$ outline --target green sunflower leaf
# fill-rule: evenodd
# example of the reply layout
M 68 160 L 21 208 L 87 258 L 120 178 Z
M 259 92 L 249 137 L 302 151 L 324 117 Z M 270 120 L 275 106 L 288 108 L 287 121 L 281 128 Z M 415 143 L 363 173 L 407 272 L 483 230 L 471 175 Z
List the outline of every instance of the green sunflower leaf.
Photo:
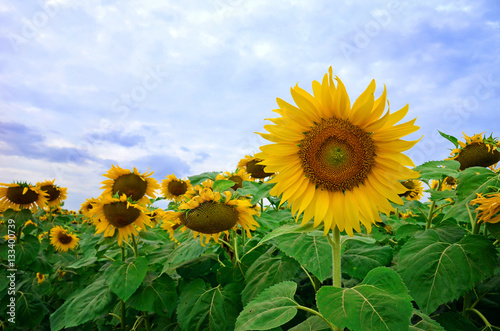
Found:
M 196 175 L 187 177 L 192 185 L 193 186 L 199 185 L 200 184 L 205 181 L 205 180 L 210 179 L 215 181 L 216 176 L 222 172 L 213 171 L 215 172 L 206 172 Z
M 19 268 L 24 268 L 33 262 L 36 258 L 39 252 L 40 248 L 40 242 L 37 237 L 30 235 L 25 235 L 22 239 L 20 244 L 17 244 L 15 247 L 16 254 L 15 255 L 16 266 L 21 267 Z
M 104 273 L 105 276 L 110 289 L 120 298 L 125 301 L 135 292 L 142 282 L 147 272 L 148 266 L 147 261 L 145 257 L 138 257 L 133 260 L 128 262 L 124 262 L 120 260 L 115 260 Z
M 443 178 L 449 176 L 456 178 L 459 172 L 460 164 L 458 161 L 452 160 L 445 160 L 441 161 L 429 161 L 422 164 L 414 169 L 420 173 L 420 180 L 428 181 L 431 180 L 438 180 Z
M 455 137 L 444 133 L 438 130 L 438 131 L 440 134 L 440 135 L 454 144 L 455 148 L 459 148 L 459 146 L 458 139 Z
M 394 270 L 384 267 L 380 267 L 370 271 L 361 284 L 350 288 L 338 288 L 330 286 L 324 286 L 318 291 L 316 296 L 319 312 L 329 321 L 342 329 L 346 327 L 353 331 L 360 330 L 408 330 L 412 313 L 412 306 L 411 299 L 405 286 L 398 274 Z
M 237 318 L 235 331 L 256 330 L 268 330 L 282 325 L 294 318 L 297 313 L 297 309 L 298 303 L 294 301 L 294 296 L 297 289 L 297 283 L 287 281 L 276 284 L 262 292 L 249 303 L 245 307 Z
M 475 283 L 493 274 L 496 261 L 496 254 L 495 249 L 490 241 L 482 236 L 468 235 L 460 239 L 456 236 L 446 236 L 443 228 L 441 233 L 432 229 L 418 234 L 404 245 L 400 252 L 397 270 L 401 276 L 415 301 L 423 312 L 429 314 L 435 311 L 440 305 L 458 298 L 463 295 L 473 287 Z
M 245 274 L 246 285 L 242 292 L 242 301 L 245 306 L 248 303 L 262 291 L 267 288 L 273 285 L 283 281 L 291 280 L 300 269 L 299 264 L 294 260 L 286 256 L 282 255 L 273 256 L 274 249 L 270 249 L 256 260 L 249 268 Z
M 196 239 L 191 236 L 189 238 L 182 242 L 175 249 L 169 256 L 163 267 L 162 273 L 172 274 L 176 268 L 182 265 L 188 261 L 195 259 L 202 255 L 207 249 L 207 247 L 200 244 L 200 238 Z
M 28 293 L 20 293 L 16 293 L 17 298 L 15 315 L 16 325 L 33 329 L 40 324 L 47 312 L 47 308 L 45 308 L 43 302 L 32 294 Z M 6 315 L 7 317 L 10 315 Z
M 500 240 L 500 222 L 496 223 L 485 223 L 487 224 L 485 226 L 487 230 L 495 239 Z
M 197 279 L 186 286 L 180 295 L 177 311 L 178 320 L 183 330 L 233 330 L 236 318 L 241 310 L 240 295 L 241 286 L 238 284 L 229 284 L 224 287 L 220 286 L 209 288 L 202 279 Z
M 3 212 L 3 218 L 6 224 L 7 224 L 9 219 L 13 219 L 15 222 L 15 229 L 9 228 L 16 231 L 17 232 L 20 227 L 24 226 L 24 225 L 27 221 L 31 219 L 32 214 L 30 210 L 28 209 L 22 209 L 18 211 L 9 208 L 9 209 Z
M 223 192 L 234 186 L 236 184 L 234 181 L 230 180 L 222 179 L 223 180 L 218 180 L 214 181 L 213 185 L 213 189 L 214 191 Z
M 342 262 L 342 271 L 353 277 L 360 279 L 364 279 L 367 274 L 371 270 L 381 266 L 389 266 L 392 260 L 393 254 L 391 246 L 376 246 L 357 241 L 350 241 L 346 243 L 346 249 L 342 254 L 341 258 Z M 330 274 L 331 272 L 331 246 L 330 248 Z
M 256 204 L 262 199 L 268 196 L 269 193 L 275 185 L 275 183 L 260 183 L 260 184 L 256 192 L 252 195 L 252 199 L 251 202 L 252 204 Z
M 469 205 L 471 201 L 476 198 L 478 193 L 484 193 L 488 192 L 488 187 L 493 186 L 495 187 L 500 185 L 500 174 L 497 174 L 486 168 L 478 167 L 472 167 L 461 172 L 457 179 L 457 191 L 458 202 L 447 211 L 444 217 L 445 220 L 452 217 L 458 220 L 465 221 L 469 220 L 467 205 L 473 213 L 473 207 Z
M 171 316 L 177 305 L 178 298 L 175 281 L 171 277 L 166 274 L 163 274 L 156 278 L 148 279 L 148 275 L 137 291 L 127 300 L 127 304 L 140 311 L 144 311 L 156 313 L 163 316 Z
M 322 331 L 331 330 L 330 326 L 321 318 L 318 316 L 311 316 L 301 323 L 290 329 L 287 331 Z
M 313 222 L 309 222 L 303 226 L 302 227 L 300 223 L 297 223 L 285 224 L 277 228 L 271 232 L 265 235 L 261 240 L 262 243 L 266 242 L 272 239 L 274 239 L 280 236 L 293 233 L 298 234 L 310 232 L 317 230 L 313 227 Z
M 439 201 L 437 200 L 445 199 L 449 198 L 454 199 L 457 197 L 456 190 L 452 190 L 440 191 L 430 190 L 430 199 L 434 201 Z
M 464 330 L 471 331 L 479 331 L 479 329 L 469 320 L 461 314 L 451 311 L 439 314 L 436 319 L 439 324 L 444 327 L 445 330 L 450 331 L 460 331 Z
M 279 236 L 275 238 L 278 248 L 287 255 L 295 259 L 310 272 L 313 273 L 322 283 L 326 278 L 331 277 L 332 269 L 332 248 L 325 236 L 320 232 L 314 231 L 316 232 L 304 233 L 290 233 Z
M 410 326 L 410 331 L 446 331 L 439 323 L 432 319 L 427 315 L 417 310 L 413 310 L 413 314 L 415 318 L 417 315 L 420 320 L 414 324 Z

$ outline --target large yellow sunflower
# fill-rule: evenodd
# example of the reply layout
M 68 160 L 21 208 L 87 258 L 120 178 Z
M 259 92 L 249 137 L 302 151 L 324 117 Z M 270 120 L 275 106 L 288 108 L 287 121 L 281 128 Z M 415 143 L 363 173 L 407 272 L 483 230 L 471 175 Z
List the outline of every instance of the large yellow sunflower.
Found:
M 236 190 L 243 187 L 243 182 L 246 181 L 251 181 L 252 179 L 250 174 L 246 172 L 247 171 L 243 168 L 242 168 L 235 172 L 226 172 L 217 175 L 216 180 L 230 180 L 236 183 L 231 188 L 234 190 Z
M 479 206 L 474 210 L 478 213 L 477 215 L 478 221 L 488 223 L 496 223 L 500 222 L 500 192 L 496 193 L 492 193 L 483 195 L 481 194 L 477 194 L 477 198 L 471 201 L 470 204 L 473 205 L 478 204 Z
M 149 202 L 149 198 L 156 198 L 155 191 L 161 187 L 154 178 L 150 177 L 154 172 L 146 172 L 142 174 L 134 167 L 132 172 L 128 169 L 122 169 L 121 167 L 112 165 L 111 169 L 106 174 L 102 175 L 111 179 L 102 182 L 103 186 L 100 188 L 105 190 L 102 195 L 114 195 L 118 193 L 120 195 L 124 194 L 132 199 L 132 200 L 142 204 Z
M 67 197 L 67 188 L 63 188 L 58 186 L 54 184 L 55 179 L 51 181 L 47 180 L 43 182 L 38 182 L 37 185 L 41 190 L 47 193 L 47 203 L 48 207 L 59 206 Z
M 481 136 L 484 133 L 476 134 L 470 137 L 463 133 L 465 142 L 457 141 L 460 147 L 452 150 L 452 156 L 446 160 L 457 160 L 460 164 L 460 170 L 464 170 L 470 167 L 478 166 L 485 167 L 489 167 L 494 165 L 500 161 L 500 151 L 499 153 L 500 142 L 491 136 L 488 138 Z
M 245 155 L 245 158 L 241 159 L 238 164 L 237 167 L 240 169 L 245 169 L 247 173 L 249 173 L 252 179 L 262 179 L 274 175 L 274 173 L 272 173 L 264 171 L 264 166 L 260 163 L 262 160 L 258 158 L 253 156 Z
M 417 180 L 408 180 L 402 182 L 403 186 L 405 186 L 406 190 L 406 192 L 398 195 L 401 197 L 405 197 L 407 201 L 408 199 L 409 201 L 416 200 L 420 200 L 423 196 L 423 186 L 421 181 Z
M 132 201 L 124 193 L 118 198 L 107 196 L 101 196 L 101 198 L 89 212 L 94 218 L 94 223 L 96 227 L 96 234 L 103 233 L 105 237 L 111 237 L 115 235 L 115 230 L 118 230 L 117 240 L 121 247 L 123 240 L 128 241 L 129 236 L 138 234 L 136 227 L 139 229 L 146 230 L 146 225 L 152 227 L 150 219 L 147 214 L 148 210 L 143 206 L 139 204 L 130 202 Z
M 192 186 L 189 179 L 179 179 L 174 175 L 176 174 L 172 174 L 167 176 L 167 178 L 162 181 L 161 188 L 162 192 L 164 196 L 167 200 L 173 200 L 176 202 L 181 202 L 185 198 L 186 194 L 190 198 L 190 191 L 192 190 Z
M 43 208 L 47 200 L 47 193 L 41 190 L 39 187 L 33 186 L 27 183 L 14 183 L 10 184 L 0 183 L 1 187 L 0 188 L 0 211 L 2 211 L 11 208 L 15 210 L 26 209 L 34 210 L 38 207 Z
M 75 249 L 79 242 L 79 238 L 75 235 L 69 232 L 61 226 L 54 226 L 50 231 L 50 235 L 51 239 L 50 240 L 51 244 L 55 247 L 55 249 L 62 252 L 67 252 L 70 248 L 71 250 Z
M 250 231 L 256 229 L 259 225 L 252 216 L 258 213 L 256 209 L 251 205 L 250 201 L 244 198 L 234 199 L 228 190 L 222 195 L 218 192 L 214 192 L 212 189 L 213 182 L 209 179 L 200 185 L 195 187 L 197 194 L 188 201 L 182 203 L 179 207 L 179 212 L 167 212 L 164 223 L 163 228 L 168 230 L 172 227 L 172 223 L 176 223 L 184 226 L 179 230 L 184 231 L 188 229 L 192 230 L 194 238 L 200 237 L 200 241 L 202 245 L 209 243 L 211 238 L 217 242 L 222 234 L 229 235 L 229 230 L 240 227 L 251 237 Z
M 408 112 L 408 105 L 393 113 L 384 113 L 386 101 L 386 92 L 385 87 L 381 96 L 374 101 L 375 81 L 372 82 L 351 107 L 348 95 L 342 81 L 336 76 L 337 86 L 333 82 L 331 66 L 328 74 L 324 76 L 322 83 L 313 81 L 314 96 L 297 86 L 290 90 L 297 107 L 277 98 L 279 109 L 273 110 L 281 116 L 269 120 L 276 125 L 268 125 L 264 127 L 270 134 L 259 133 L 262 137 L 274 143 L 260 147 L 261 151 L 256 157 L 261 158 L 266 172 L 277 172 L 277 176 L 269 181 L 276 184 L 270 193 L 277 196 L 281 195 L 281 202 L 288 201 L 292 204 L 292 212 L 297 216 L 304 212 L 303 225 L 314 217 L 314 226 L 324 223 L 325 234 L 336 227 L 341 231 L 346 231 L 349 235 L 353 235 L 353 230 L 361 231 L 359 221 L 370 231 L 373 223 L 380 220 L 379 211 L 387 214 L 393 210 L 389 200 L 399 204 L 404 203 L 398 194 L 406 193 L 406 188 L 399 181 L 420 177 L 418 173 L 406 167 L 414 165 L 411 159 L 402 153 L 412 147 L 418 141 L 406 141 L 399 139 L 419 129 L 414 124 L 416 119 L 397 125 Z

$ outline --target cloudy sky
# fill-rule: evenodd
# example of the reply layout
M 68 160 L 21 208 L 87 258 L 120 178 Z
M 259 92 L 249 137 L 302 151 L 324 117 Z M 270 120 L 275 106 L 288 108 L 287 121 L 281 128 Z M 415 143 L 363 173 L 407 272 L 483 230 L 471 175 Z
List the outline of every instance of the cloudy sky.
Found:
M 230 171 L 247 154 L 253 154 L 266 142 L 253 132 L 263 132 L 266 118 L 273 117 L 277 97 L 292 102 L 289 89 L 296 84 L 311 92 L 312 80 L 320 80 L 330 67 L 342 79 L 353 102 L 374 78 L 377 83 L 377 97 L 386 85 L 392 111 L 409 103 L 409 119 L 416 117 L 421 129 L 409 138 L 425 137 L 408 153 L 418 165 L 428 160 L 443 159 L 449 155 L 450 143 L 438 135 L 437 129 L 456 136 L 483 132 L 500 136 L 498 108 L 500 101 L 500 7 L 499 1 L 426 1 L 410 2 L 326 0 L 273 0 L 103 1 L 49 0 L 29 1 L 3 0 L 0 6 L 0 182 L 26 181 L 34 183 L 55 177 L 57 185 L 68 188 L 67 208 L 77 210 L 86 198 L 99 196 L 102 176 L 114 163 L 125 168 L 137 167 L 141 173 L 152 169 L 159 182 L 172 172 L 181 177 L 212 171 Z

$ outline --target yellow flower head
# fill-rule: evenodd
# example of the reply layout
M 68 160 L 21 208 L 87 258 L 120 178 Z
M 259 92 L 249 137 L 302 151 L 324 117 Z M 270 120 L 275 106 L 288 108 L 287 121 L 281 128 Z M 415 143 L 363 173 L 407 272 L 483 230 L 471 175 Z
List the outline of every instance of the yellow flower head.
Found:
M 99 201 L 99 200 L 94 198 L 90 198 L 85 201 L 85 202 L 81 204 L 80 210 L 81 212 L 87 219 L 92 220 L 92 216 L 90 212 L 94 207 L 94 205 L 98 203 Z
M 38 282 L 37 283 L 38 285 L 44 282 L 45 280 L 45 275 L 42 274 L 37 272 L 36 277 Z
M 79 239 L 76 235 L 69 232 L 61 226 L 54 226 L 50 231 L 51 243 L 55 249 L 62 252 L 66 252 L 71 249 L 72 251 L 78 246 Z
M 186 198 L 190 198 L 192 196 L 191 192 L 192 186 L 189 179 L 185 179 L 181 180 L 176 178 L 175 174 L 167 175 L 167 178 L 162 181 L 161 188 L 164 197 L 168 200 L 173 200 L 177 202 L 180 202 Z
M 38 208 L 43 208 L 47 200 L 47 193 L 38 188 L 27 183 L 14 183 L 10 184 L 0 183 L 0 193 L 0 211 L 2 211 L 11 208 L 15 210 L 26 209 L 34 210 Z
M 479 205 L 475 210 L 477 213 L 477 217 L 479 222 L 492 223 L 498 223 L 500 220 L 500 192 L 496 193 L 492 193 L 483 195 L 481 194 L 477 194 L 477 198 L 470 202 L 471 205 Z
M 234 182 L 236 183 L 231 188 L 234 190 L 236 190 L 243 187 L 243 182 L 252 180 L 252 179 L 250 174 L 246 172 L 245 168 L 242 168 L 235 172 L 225 172 L 222 174 L 218 174 L 216 178 L 216 180 L 230 180 Z
M 66 199 L 67 195 L 67 188 L 62 188 L 54 184 L 55 179 L 51 181 L 38 182 L 37 185 L 41 190 L 47 193 L 47 203 L 48 207 L 58 206 Z
M 262 179 L 274 175 L 274 173 L 264 171 L 264 165 L 259 162 L 263 161 L 259 158 L 253 156 L 245 155 L 245 158 L 240 160 L 237 166 L 239 169 L 243 169 L 249 174 L 252 179 Z
M 281 116 L 269 120 L 274 124 L 263 126 L 270 133 L 259 133 L 264 138 L 273 143 L 260 147 L 261 153 L 256 154 L 267 173 L 278 173 L 269 183 L 276 183 L 270 194 L 281 197 L 281 202 L 289 201 L 294 215 L 304 214 L 302 224 L 308 223 L 314 216 L 314 227 L 323 222 L 325 234 L 335 227 L 353 236 L 353 231 L 361 231 L 360 222 L 370 231 L 371 225 L 380 219 L 379 212 L 389 213 L 394 210 L 388 200 L 403 205 L 400 195 L 408 191 L 401 181 L 420 177 L 418 173 L 407 168 L 415 166 L 412 160 L 402 153 L 415 145 L 418 141 L 405 141 L 401 138 L 419 129 L 414 124 L 416 119 L 397 125 L 408 112 L 408 105 L 393 113 L 384 113 L 386 102 L 386 89 L 378 99 L 374 99 L 375 81 L 371 82 L 368 87 L 352 105 L 343 83 L 336 76 L 337 86 L 333 82 L 332 67 L 321 82 L 313 81 L 313 96 L 297 85 L 290 90 L 296 106 L 277 98 L 279 109 L 273 110 Z
M 148 203 L 150 198 L 156 198 L 155 191 L 161 188 L 155 178 L 150 177 L 154 172 L 146 172 L 142 174 L 134 167 L 133 172 L 128 169 L 123 169 L 118 166 L 112 165 L 111 169 L 106 174 L 102 175 L 111 179 L 102 182 L 104 191 L 102 195 L 112 195 L 119 194 L 120 196 L 123 194 L 135 201 L 142 204 Z
M 498 151 L 499 141 L 492 137 L 486 138 L 481 135 L 484 133 L 476 134 L 470 137 L 463 133 L 466 142 L 457 141 L 460 147 L 452 150 L 452 156 L 446 160 L 457 160 L 460 164 L 460 170 L 464 170 L 470 167 L 478 166 L 483 167 L 489 167 L 494 165 L 500 161 L 500 152 Z
M 423 189 L 422 182 L 418 180 L 408 180 L 401 183 L 406 187 L 407 191 L 402 194 L 399 194 L 399 196 L 404 197 L 408 200 L 410 201 L 415 200 L 420 200 L 423 196 Z

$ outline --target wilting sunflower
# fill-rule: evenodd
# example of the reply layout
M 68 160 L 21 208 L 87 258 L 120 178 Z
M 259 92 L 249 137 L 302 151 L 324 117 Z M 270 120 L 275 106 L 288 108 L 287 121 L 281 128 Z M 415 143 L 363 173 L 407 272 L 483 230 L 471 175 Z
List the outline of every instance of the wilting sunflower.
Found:
M 74 250 L 78 244 L 79 239 L 76 235 L 69 232 L 61 226 L 54 226 L 50 231 L 50 235 L 51 239 L 50 241 L 56 250 L 63 252 L 67 252 L 69 249 Z
M 253 156 L 245 155 L 245 158 L 240 160 L 237 166 L 239 169 L 243 169 L 247 170 L 245 171 L 250 174 L 251 178 L 256 179 L 262 179 L 274 175 L 274 173 L 271 173 L 264 171 L 264 165 L 259 163 L 263 161 L 259 158 Z
M 222 174 L 218 174 L 216 178 L 216 180 L 230 180 L 234 182 L 236 183 L 231 188 L 234 190 L 236 190 L 243 187 L 243 182 L 252 180 L 250 174 L 246 172 L 247 171 L 243 168 L 242 168 L 235 172 L 225 172 Z
M 111 237 L 115 235 L 115 229 L 118 233 L 117 238 L 119 246 L 122 246 L 123 239 L 128 242 L 128 238 L 132 235 L 139 235 L 136 228 L 146 230 L 146 225 L 152 227 L 150 219 L 147 214 L 148 210 L 143 206 L 137 203 L 133 203 L 124 193 L 120 198 L 109 196 L 102 196 L 98 203 L 94 205 L 94 208 L 90 210 L 90 214 L 95 217 L 94 222 L 96 229 L 96 234 L 103 233 L 105 237 Z
M 34 210 L 38 207 L 43 208 L 47 200 L 46 193 L 39 188 L 26 183 L 14 183 L 10 184 L 0 183 L 0 185 L 5 187 L 0 187 L 0 211 L 2 211 L 11 208 L 15 210 L 26 209 Z
M 385 87 L 381 96 L 374 101 L 375 81 L 372 82 L 351 107 L 348 94 L 341 80 L 336 76 L 337 86 L 333 82 L 331 66 L 328 74 L 324 76 L 322 83 L 313 81 L 314 96 L 297 86 L 290 90 L 297 107 L 277 98 L 279 109 L 274 110 L 281 117 L 270 119 L 275 125 L 268 125 L 264 127 L 270 134 L 259 133 L 262 137 L 274 143 L 260 147 L 261 151 L 256 157 L 261 158 L 266 172 L 277 172 L 277 176 L 269 181 L 276 184 L 270 193 L 276 196 L 281 195 L 281 202 L 288 201 L 292 204 L 292 213 L 297 216 L 304 212 L 303 225 L 314 217 L 314 226 L 324 223 L 325 234 L 336 227 L 352 236 L 353 230 L 361 231 L 359 221 L 370 231 L 373 222 L 380 220 L 379 210 L 387 214 L 393 210 L 389 200 L 399 204 L 404 203 L 399 196 L 408 190 L 399 181 L 418 178 L 419 174 L 406 167 L 414 165 L 411 159 L 402 153 L 412 147 L 418 141 L 406 141 L 399 139 L 419 129 L 414 124 L 416 119 L 397 125 L 408 112 L 408 105 L 393 113 L 388 112 L 383 115 L 386 102 L 386 92 Z
M 498 149 L 500 146 L 500 142 L 491 136 L 488 138 L 481 136 L 484 133 L 476 134 L 470 137 L 463 133 L 466 142 L 457 141 L 460 147 L 452 150 L 452 156 L 446 160 L 457 160 L 460 164 L 460 170 L 464 170 L 470 167 L 478 166 L 483 167 L 489 167 L 494 165 L 500 161 L 500 153 Z
M 456 188 L 457 182 L 456 178 L 449 176 L 448 176 L 442 181 L 440 191 L 451 190 L 455 189 Z M 437 180 L 431 180 L 430 187 L 432 189 L 437 189 L 439 185 L 439 181 Z
M 240 227 L 251 237 L 250 231 L 256 229 L 259 225 L 252 216 L 258 213 L 256 209 L 252 207 L 250 201 L 244 198 L 234 199 L 228 190 L 222 195 L 218 192 L 212 190 L 213 181 L 207 180 L 201 185 L 196 187 L 197 195 L 179 206 L 179 212 L 172 212 L 168 213 L 165 219 L 170 222 L 183 225 L 181 232 L 189 229 L 193 231 L 194 238 L 200 237 L 200 241 L 202 245 L 209 243 L 211 238 L 217 242 L 222 234 L 229 235 L 229 230 Z
M 481 194 L 477 194 L 477 198 L 470 202 L 471 205 L 479 204 L 479 206 L 474 210 L 478 213 L 477 216 L 479 222 L 492 223 L 496 223 L 500 222 L 500 192 L 496 193 L 492 193 L 483 195 Z
M 190 193 L 192 186 L 189 179 L 185 179 L 181 180 L 176 177 L 175 174 L 167 175 L 167 178 L 162 181 L 161 188 L 164 197 L 168 200 L 173 200 L 176 202 L 180 202 L 184 199 L 187 194 L 189 199 L 191 197 Z
M 55 179 L 51 181 L 46 181 L 37 183 L 37 187 L 38 187 L 43 191 L 47 193 L 47 205 L 50 207 L 59 206 L 67 197 L 67 188 L 63 188 L 58 186 L 54 184 Z
M 417 180 L 408 180 L 402 182 L 403 186 L 406 188 L 406 192 L 402 193 L 404 194 L 399 194 L 400 197 L 405 197 L 407 201 L 408 199 L 409 201 L 416 200 L 420 200 L 423 196 L 423 186 L 421 181 Z
M 150 177 L 154 172 L 146 172 L 142 174 L 134 167 L 132 172 L 128 169 L 123 169 L 117 166 L 112 165 L 111 169 L 106 174 L 102 175 L 111 179 L 101 182 L 105 185 L 100 188 L 104 189 L 103 196 L 108 195 L 114 195 L 118 193 L 120 196 L 123 194 L 135 201 L 142 204 L 149 202 L 149 198 L 156 198 L 155 191 L 161 187 L 154 178 Z
M 36 274 L 37 282 L 38 286 L 39 285 L 45 281 L 45 275 L 42 274 L 38 272 Z

